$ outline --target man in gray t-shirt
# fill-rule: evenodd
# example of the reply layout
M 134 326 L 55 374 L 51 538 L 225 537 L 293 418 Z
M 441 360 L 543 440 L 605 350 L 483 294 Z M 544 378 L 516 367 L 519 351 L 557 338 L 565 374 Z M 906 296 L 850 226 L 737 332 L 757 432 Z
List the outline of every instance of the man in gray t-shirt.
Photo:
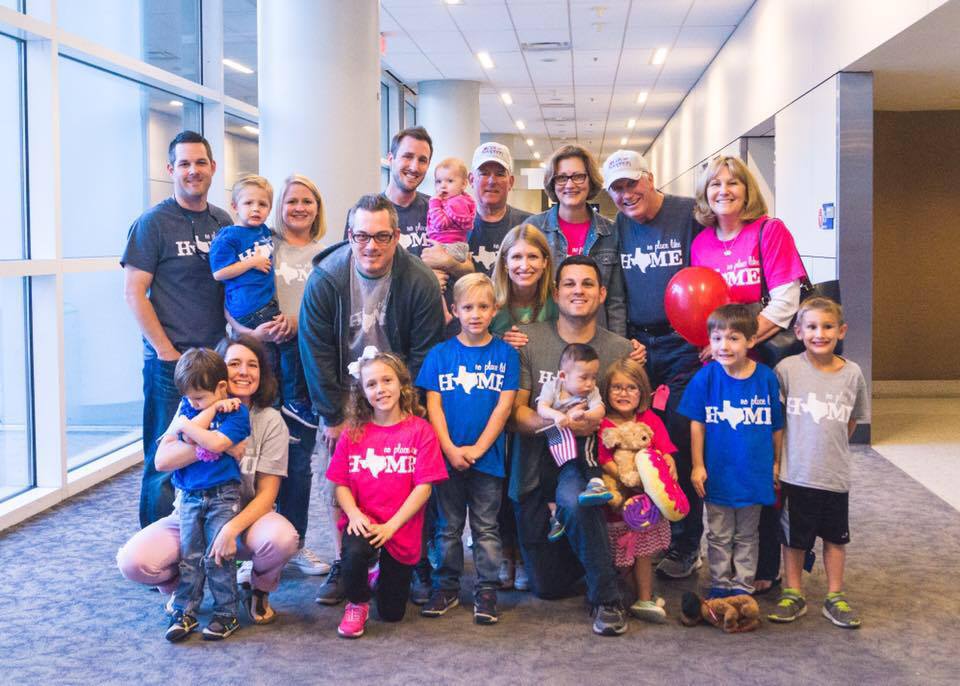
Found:
M 630 342 L 597 326 L 597 314 L 606 296 L 596 263 L 588 256 L 571 256 L 560 265 L 554 297 L 559 313 L 558 321 L 535 323 L 522 328 L 530 340 L 521 350 L 520 389 L 516 398 L 513 419 L 517 432 L 511 457 L 510 496 L 516 503 L 519 540 L 534 593 L 543 598 L 556 598 L 577 594 L 580 579 L 586 582 L 588 600 L 595 610 L 594 632 L 605 635 L 618 635 L 626 631 L 626 621 L 613 566 L 602 508 L 578 506 L 578 495 L 586 487 L 586 480 L 578 469 L 568 467 L 559 471 L 550 457 L 543 436 L 534 432 L 550 423 L 537 414 L 536 401 L 544 383 L 555 376 L 562 349 L 569 343 L 584 343 L 594 347 L 600 359 L 601 373 L 614 361 L 629 355 L 632 349 Z M 547 540 L 550 514 L 548 502 L 557 502 L 557 516 L 566 526 L 566 536 L 555 543 Z M 598 429 L 599 422 L 582 419 L 569 425 L 575 435 L 587 437 L 588 444 Z

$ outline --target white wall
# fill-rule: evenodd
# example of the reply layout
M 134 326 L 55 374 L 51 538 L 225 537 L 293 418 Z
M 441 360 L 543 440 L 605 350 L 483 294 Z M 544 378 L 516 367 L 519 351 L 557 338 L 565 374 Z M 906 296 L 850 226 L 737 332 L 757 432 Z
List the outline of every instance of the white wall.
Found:
M 659 185 L 666 185 L 697 164 L 769 118 L 805 93 L 946 2 L 939 0 L 758 0 L 648 151 L 648 155 Z

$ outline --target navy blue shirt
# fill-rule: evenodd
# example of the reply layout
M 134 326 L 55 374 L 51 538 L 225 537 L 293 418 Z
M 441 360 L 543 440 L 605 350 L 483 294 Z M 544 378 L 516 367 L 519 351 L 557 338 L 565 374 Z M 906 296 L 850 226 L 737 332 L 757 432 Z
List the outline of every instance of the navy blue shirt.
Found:
M 231 455 L 221 454 L 220 459 L 212 462 L 198 461 L 174 471 L 172 479 L 174 485 L 181 490 L 192 491 L 205 489 L 229 482 L 241 482 L 241 474 L 238 462 Z M 209 430 L 220 432 L 235 444 L 247 438 L 251 434 L 249 409 L 242 404 L 238 410 L 230 413 L 218 412 L 209 426 Z M 201 411 L 193 408 L 187 399 L 183 397 L 178 412 L 189 419 L 195 418 Z
M 704 458 L 707 475 L 705 486 L 707 502 L 735 508 L 758 504 L 769 505 L 775 502 L 773 483 L 773 433 L 784 427 L 779 385 L 776 376 L 770 368 L 758 362 L 751 377 L 740 379 L 729 376 L 718 362 L 712 361 L 696 373 L 687 386 L 677 411 L 692 420 L 705 424 Z
M 214 239 L 210 252 L 210 268 L 212 273 L 231 265 L 252 258 L 259 252 L 272 257 L 273 247 L 272 234 L 265 225 L 253 228 L 234 225 L 222 229 Z M 276 297 L 274 268 L 271 261 L 270 272 L 263 272 L 258 269 L 252 268 L 240 275 L 224 282 L 225 290 L 225 304 L 228 311 L 234 318 L 244 317 L 262 308 Z
M 418 374 L 416 385 L 426 390 L 440 393 L 450 439 L 457 446 L 473 446 L 484 431 L 499 400 L 501 391 L 514 391 L 518 389 L 520 364 L 518 352 L 501 339 L 494 336 L 487 345 L 474 347 L 464 345 L 458 338 L 454 337 L 437 345 L 430 350 Z M 478 471 L 498 477 L 504 477 L 505 447 L 505 436 L 502 431 L 490 448 L 472 467 Z

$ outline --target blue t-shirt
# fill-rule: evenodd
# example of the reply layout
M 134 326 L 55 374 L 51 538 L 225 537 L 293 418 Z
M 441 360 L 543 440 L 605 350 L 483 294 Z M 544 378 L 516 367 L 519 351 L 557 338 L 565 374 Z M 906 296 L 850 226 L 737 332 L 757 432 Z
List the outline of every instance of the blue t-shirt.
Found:
M 746 379 L 731 378 L 719 363 L 713 361 L 701 369 L 689 382 L 678 408 L 679 413 L 693 420 L 705 424 L 704 457 L 707 476 L 705 487 L 707 502 L 734 508 L 757 504 L 771 505 L 775 500 L 773 485 L 773 433 L 784 427 L 778 380 L 772 370 L 758 362 L 754 373 Z
M 518 390 L 520 365 L 518 352 L 496 336 L 485 346 L 469 347 L 455 337 L 434 346 L 426 356 L 417 378 L 416 385 L 424 389 L 440 393 L 451 441 L 458 446 L 473 445 L 485 430 L 491 415 L 499 400 L 501 391 Z M 502 432 L 490 448 L 472 467 L 478 471 L 498 477 L 504 477 L 505 436 Z
M 220 459 L 212 462 L 198 461 L 174 471 L 172 479 L 174 485 L 181 490 L 192 491 L 210 488 L 224 483 L 241 481 L 241 474 L 238 462 L 231 456 L 221 454 Z M 218 412 L 209 426 L 209 430 L 220 432 L 235 444 L 247 438 L 251 433 L 249 409 L 242 405 L 238 410 L 230 413 Z M 201 411 L 193 408 L 187 399 L 183 397 L 178 412 L 189 419 L 195 418 Z
M 234 225 L 222 229 L 215 237 L 210 249 L 210 270 L 214 272 L 238 262 L 250 259 L 259 252 L 264 252 L 268 257 L 272 257 L 273 247 L 272 235 L 265 225 L 253 228 Z M 252 268 L 239 276 L 224 282 L 225 290 L 225 304 L 228 312 L 236 319 L 253 313 L 265 306 L 275 297 L 275 277 L 272 262 L 268 273 Z

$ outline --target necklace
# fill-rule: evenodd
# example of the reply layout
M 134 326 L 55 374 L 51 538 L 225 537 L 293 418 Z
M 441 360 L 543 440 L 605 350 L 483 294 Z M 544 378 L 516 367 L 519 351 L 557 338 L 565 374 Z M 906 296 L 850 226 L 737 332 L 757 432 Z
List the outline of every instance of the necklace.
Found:
M 732 253 L 732 248 L 741 234 L 743 230 L 739 230 L 730 240 L 726 241 L 720 239 L 718 234 L 717 237 L 718 241 L 721 243 L 723 250 L 723 256 L 730 256 Z

